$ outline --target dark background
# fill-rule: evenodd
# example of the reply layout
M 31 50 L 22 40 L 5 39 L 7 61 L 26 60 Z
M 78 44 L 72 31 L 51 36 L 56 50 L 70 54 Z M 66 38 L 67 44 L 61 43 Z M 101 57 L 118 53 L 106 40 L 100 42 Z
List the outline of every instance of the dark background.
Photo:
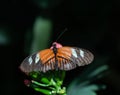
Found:
M 64 45 L 75 46 L 88 49 L 92 51 L 95 56 L 101 58 L 108 57 L 108 59 L 107 63 L 104 63 L 109 65 L 109 71 L 110 73 L 100 80 L 100 82 L 106 84 L 107 88 L 104 90 L 100 92 L 97 93 L 100 95 L 118 95 L 120 92 L 120 79 L 119 72 L 120 74 L 119 66 L 120 60 L 119 62 L 120 52 L 120 32 L 119 34 L 120 28 L 119 29 L 120 23 L 120 1 L 118 0 L 110 1 L 112 0 L 65 0 L 61 1 L 53 0 L 33 0 L 35 1 L 29 0 L 1 0 L 0 3 L 0 32 L 8 39 L 6 43 L 4 44 L 5 43 L 0 44 L 0 67 L 1 65 L 0 74 L 1 74 L 0 81 L 0 95 L 25 95 L 30 94 L 28 95 L 33 95 L 34 91 L 29 89 L 23 84 L 23 80 L 25 76 L 18 68 L 22 61 L 29 54 L 25 54 L 24 50 L 25 42 L 26 39 L 25 34 L 28 28 L 32 28 L 33 23 L 35 18 L 40 15 L 43 15 L 44 17 L 52 19 L 54 23 L 54 27 L 51 39 L 51 41 L 54 41 L 61 31 L 63 31 L 67 26 L 68 30 L 64 34 L 58 41 Z M 75 71 L 69 75 L 68 73 L 68 76 L 66 80 L 70 82 L 75 75 L 76 74 L 77 75 L 76 71 Z M 47 6 L 46 8 L 42 7 L 41 2 L 46 2 Z

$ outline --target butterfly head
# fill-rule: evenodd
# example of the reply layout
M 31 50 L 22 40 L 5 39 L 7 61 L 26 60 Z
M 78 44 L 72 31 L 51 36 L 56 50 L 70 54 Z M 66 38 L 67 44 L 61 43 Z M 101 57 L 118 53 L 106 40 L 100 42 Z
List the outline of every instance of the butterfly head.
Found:
M 62 46 L 62 45 L 56 42 L 53 42 L 53 43 L 50 49 L 53 49 L 54 47 L 57 48 L 61 48 Z

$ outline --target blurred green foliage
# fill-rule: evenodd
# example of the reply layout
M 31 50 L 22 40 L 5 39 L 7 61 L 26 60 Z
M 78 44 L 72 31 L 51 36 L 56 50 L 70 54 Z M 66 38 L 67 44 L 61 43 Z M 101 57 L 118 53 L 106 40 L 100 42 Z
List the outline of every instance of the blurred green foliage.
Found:
M 81 76 L 76 77 L 76 79 L 72 81 L 68 87 L 67 91 L 67 95 L 97 95 L 97 94 L 96 92 L 100 90 L 102 90 L 106 88 L 106 85 L 102 84 L 103 83 L 99 84 L 98 84 L 94 82 L 99 81 L 99 79 L 106 75 L 108 71 L 108 65 L 104 64 L 107 63 L 108 59 L 108 57 L 104 57 L 102 58 L 98 58 L 89 66 L 87 66 L 89 67 L 84 70 L 86 71 L 82 71 L 84 72 L 79 75 Z
M 40 8 L 44 9 L 53 8 L 60 4 L 63 0 L 33 0 L 34 3 Z
M 2 27 L 0 27 L 0 45 L 4 45 L 2 46 L 7 45 L 9 45 L 11 41 L 11 39 L 9 35 L 7 27 L 5 29 Z
M 60 71 L 61 70 L 57 71 L 49 71 L 45 73 L 39 72 L 32 72 L 28 75 L 33 79 L 29 81 L 32 81 L 30 82 L 25 83 L 26 85 L 27 86 L 32 88 L 36 91 L 37 91 L 46 95 L 58 95 L 56 94 L 62 95 L 66 95 L 66 88 L 64 87 L 62 87 L 64 78 L 65 76 L 65 71 Z

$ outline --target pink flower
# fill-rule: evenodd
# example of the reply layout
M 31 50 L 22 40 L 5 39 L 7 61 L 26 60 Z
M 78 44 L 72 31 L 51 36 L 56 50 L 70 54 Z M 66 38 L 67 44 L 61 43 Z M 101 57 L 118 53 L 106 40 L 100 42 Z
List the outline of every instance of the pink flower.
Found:
M 26 86 L 30 86 L 31 82 L 30 80 L 26 79 L 25 78 L 24 83 Z

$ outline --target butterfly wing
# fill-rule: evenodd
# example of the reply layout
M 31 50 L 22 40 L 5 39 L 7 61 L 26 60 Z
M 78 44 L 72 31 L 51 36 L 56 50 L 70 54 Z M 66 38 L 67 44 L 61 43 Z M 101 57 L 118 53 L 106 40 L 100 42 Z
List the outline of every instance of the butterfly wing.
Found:
M 94 58 L 93 54 L 89 51 L 88 50 L 75 47 L 63 47 L 58 49 L 57 57 L 58 61 L 58 65 L 59 69 L 64 70 L 69 70 L 73 69 L 77 66 L 81 66 L 86 65 L 92 62 Z
M 43 50 L 39 52 L 33 54 L 24 59 L 20 66 L 20 69 L 27 74 L 33 71 L 41 71 L 46 72 L 48 70 L 54 69 L 52 65 L 53 65 L 53 63 L 49 63 L 53 60 L 54 62 L 54 54 L 52 50 L 50 49 L 47 49 Z
M 24 72 L 28 74 L 29 72 L 36 71 L 40 71 L 45 72 L 49 70 L 59 69 L 62 70 L 69 70 L 73 69 L 77 66 L 81 66 L 86 65 L 92 62 L 94 57 L 92 53 L 87 50 L 75 47 L 62 47 L 57 49 L 57 53 L 56 57 L 57 61 L 55 59 L 55 55 L 52 49 L 46 49 L 31 55 L 26 58 L 25 59 L 20 66 L 20 69 Z M 56 67 L 57 64 L 57 69 Z

